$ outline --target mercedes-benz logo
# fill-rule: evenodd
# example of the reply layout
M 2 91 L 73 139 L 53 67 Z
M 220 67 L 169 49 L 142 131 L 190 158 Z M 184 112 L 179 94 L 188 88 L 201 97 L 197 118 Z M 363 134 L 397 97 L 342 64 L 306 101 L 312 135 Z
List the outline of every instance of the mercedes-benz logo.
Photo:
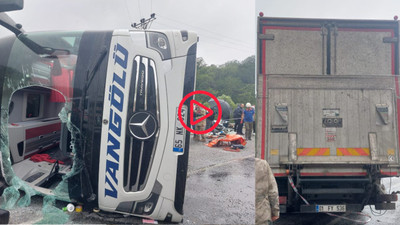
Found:
M 156 119 L 153 115 L 147 112 L 136 112 L 130 119 L 128 124 L 130 132 L 132 135 L 134 137 L 141 140 L 146 140 L 152 137 L 156 132 L 158 128 Z

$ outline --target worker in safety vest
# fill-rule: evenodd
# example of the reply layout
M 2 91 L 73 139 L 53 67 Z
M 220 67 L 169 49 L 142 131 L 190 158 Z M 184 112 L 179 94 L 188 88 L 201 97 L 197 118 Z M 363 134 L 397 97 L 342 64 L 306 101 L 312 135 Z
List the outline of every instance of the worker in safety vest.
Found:
M 279 197 L 277 185 L 276 181 L 269 165 L 267 161 L 257 158 L 255 159 L 256 183 L 255 193 L 256 195 L 256 224 L 270 224 L 279 218 Z

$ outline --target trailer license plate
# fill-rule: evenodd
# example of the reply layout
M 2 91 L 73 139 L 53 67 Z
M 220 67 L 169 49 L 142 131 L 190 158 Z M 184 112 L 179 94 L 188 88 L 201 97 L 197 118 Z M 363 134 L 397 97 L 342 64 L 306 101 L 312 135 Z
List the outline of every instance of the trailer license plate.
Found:
M 181 123 L 178 116 L 178 107 L 177 110 L 176 117 L 175 130 L 173 148 L 173 152 L 176 152 L 183 153 L 184 151 L 186 132 L 186 130 Z M 186 121 L 187 111 L 187 107 L 184 105 L 181 110 L 182 120 L 185 121 Z
M 316 205 L 316 212 L 346 212 L 346 205 Z

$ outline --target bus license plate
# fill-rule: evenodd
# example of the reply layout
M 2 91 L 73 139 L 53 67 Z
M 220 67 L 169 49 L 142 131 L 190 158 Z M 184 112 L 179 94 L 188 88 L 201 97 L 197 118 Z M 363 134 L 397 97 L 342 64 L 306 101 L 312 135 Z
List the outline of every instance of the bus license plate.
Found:
M 346 205 L 316 205 L 316 212 L 346 212 Z
M 178 108 L 177 110 L 175 126 L 175 130 L 173 148 L 173 152 L 184 153 L 185 139 L 186 135 L 186 130 L 181 123 L 178 116 Z M 187 107 L 184 105 L 181 110 L 182 120 L 185 121 L 186 121 L 187 111 Z

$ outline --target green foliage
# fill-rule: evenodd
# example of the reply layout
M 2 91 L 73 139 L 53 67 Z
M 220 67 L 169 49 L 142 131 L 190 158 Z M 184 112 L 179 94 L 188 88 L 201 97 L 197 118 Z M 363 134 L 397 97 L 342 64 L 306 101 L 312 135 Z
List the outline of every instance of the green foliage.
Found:
M 233 110 L 235 109 L 237 105 L 234 103 L 231 97 L 224 94 L 222 95 L 217 97 L 217 99 L 225 100 L 230 106 Z
M 206 102 L 202 103 L 204 106 L 210 108 L 210 106 L 209 102 Z
M 202 58 L 198 58 L 197 63 L 197 67 L 196 90 L 203 90 L 211 93 L 215 96 L 221 96 L 217 97 L 225 100 L 235 109 L 237 104 L 249 102 L 254 105 L 256 100 L 254 95 L 255 85 L 255 56 L 251 56 L 240 62 L 236 60 L 228 62 L 220 66 L 212 65 L 207 65 Z M 202 102 L 206 102 L 210 99 L 207 96 L 202 95 L 196 96 L 196 100 Z

